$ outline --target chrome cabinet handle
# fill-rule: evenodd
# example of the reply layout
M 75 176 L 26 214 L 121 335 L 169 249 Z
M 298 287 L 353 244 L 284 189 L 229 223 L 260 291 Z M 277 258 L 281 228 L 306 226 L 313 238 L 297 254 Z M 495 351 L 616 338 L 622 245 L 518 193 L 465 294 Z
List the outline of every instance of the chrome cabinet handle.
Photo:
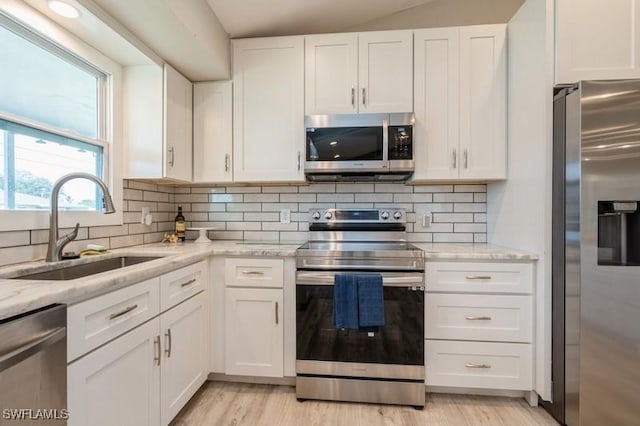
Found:
M 468 152 L 466 148 L 463 153 L 464 159 L 464 168 L 467 169 L 468 167 Z
M 300 171 L 301 169 L 301 152 L 298 152 L 297 159 L 297 170 Z
M 351 103 L 354 108 L 355 108 L 355 87 L 352 87 L 351 90 Z
M 183 288 L 190 285 L 191 284 L 195 283 L 197 280 L 198 279 L 194 278 L 190 280 L 181 284 L 182 289 Z
M 112 320 L 116 319 L 136 309 L 138 306 L 136 303 L 135 305 L 129 306 L 121 311 L 110 315 L 108 319 Z
M 264 274 L 264 272 L 258 271 L 242 271 L 242 274 L 245 275 L 263 276 Z
M 226 154 L 225 157 L 225 172 L 229 172 L 229 162 L 230 158 L 229 154 Z
M 171 357 L 172 345 L 172 340 L 171 329 L 167 329 L 167 330 L 165 333 L 165 338 L 168 339 L 167 348 L 166 346 L 165 353 L 167 354 L 167 358 L 169 358 Z
M 366 104 L 366 89 L 364 88 L 362 88 L 362 103 L 364 107 Z
M 154 361 L 158 367 L 160 365 L 161 353 L 160 341 L 160 337 L 159 335 L 154 338 Z
M 457 167 L 457 150 L 455 149 L 453 149 L 452 156 L 453 165 L 453 169 L 456 169 Z
M 493 317 L 485 316 L 468 316 L 464 318 L 467 320 L 473 321 L 478 320 L 483 320 L 481 321 L 487 320 L 491 320 L 492 318 Z
M 174 159 L 175 151 L 173 145 L 169 150 L 169 151 L 171 155 L 171 161 L 170 159 L 169 164 L 172 168 L 174 166 L 174 162 L 175 158 Z
M 468 280 L 488 280 L 492 279 L 492 276 L 488 275 L 467 275 L 465 278 Z
M 275 320 L 276 326 L 279 322 L 279 318 L 278 307 L 278 303 L 276 300 L 275 305 Z
M 483 369 L 487 369 L 491 368 L 491 366 L 487 364 L 465 363 L 465 367 L 470 368 Z

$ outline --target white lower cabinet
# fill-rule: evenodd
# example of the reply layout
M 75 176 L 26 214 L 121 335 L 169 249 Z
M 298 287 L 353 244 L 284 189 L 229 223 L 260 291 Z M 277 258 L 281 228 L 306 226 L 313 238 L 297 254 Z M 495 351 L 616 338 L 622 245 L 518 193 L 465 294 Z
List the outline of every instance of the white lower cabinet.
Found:
M 533 390 L 533 298 L 532 294 L 533 270 L 531 262 L 520 262 L 488 261 L 482 262 L 442 261 L 426 263 L 425 325 L 425 347 L 426 385 L 433 386 L 528 391 Z
M 110 426 L 114 425 L 127 426 L 160 425 L 160 369 L 154 359 L 158 356 L 159 339 L 158 335 L 160 320 L 155 318 L 73 363 L 68 366 L 68 392 L 69 426 Z
M 283 289 L 242 288 L 225 288 L 225 342 L 226 354 L 225 373 L 231 375 L 265 376 L 270 377 L 283 377 L 284 338 L 283 303 Z
M 150 280 L 70 306 L 68 310 L 71 319 L 82 325 L 68 328 L 68 348 L 78 348 L 68 368 L 68 404 L 70 417 L 68 422 L 70 426 L 117 425 L 122 426 L 167 425 L 207 379 L 209 370 L 208 359 L 208 291 L 202 291 L 189 297 L 187 289 L 206 285 L 206 263 L 201 262 Z M 177 276 L 184 283 L 184 299 L 177 298 L 163 313 L 159 308 L 161 296 L 170 285 Z M 102 337 L 98 340 L 86 339 L 92 329 Z M 151 318 L 141 324 L 135 320 L 139 318 L 138 311 Z M 121 334 L 114 334 L 111 330 L 118 330 Z M 109 326 L 96 327 L 103 323 Z
M 207 318 L 205 293 L 201 293 L 161 315 L 160 320 L 160 328 L 164 341 L 161 362 L 161 411 L 162 425 L 167 425 L 207 379 L 208 373 L 206 335 L 206 324 Z

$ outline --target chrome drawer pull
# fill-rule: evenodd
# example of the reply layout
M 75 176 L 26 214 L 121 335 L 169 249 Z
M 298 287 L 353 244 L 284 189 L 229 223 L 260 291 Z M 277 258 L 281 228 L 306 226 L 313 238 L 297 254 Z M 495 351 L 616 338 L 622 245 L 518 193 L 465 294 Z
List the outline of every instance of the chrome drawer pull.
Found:
M 466 362 L 465 367 L 469 368 L 484 369 L 488 369 L 492 366 L 485 364 L 467 363 Z
M 156 336 L 154 339 L 154 359 L 155 363 L 159 366 L 161 361 L 161 353 L 160 336 Z
M 169 339 L 168 340 L 167 346 L 165 349 L 165 353 L 167 354 L 167 358 L 169 358 L 171 357 L 172 345 L 172 340 L 171 329 L 167 329 L 167 330 L 165 333 L 165 338 Z
M 123 310 L 121 311 L 110 315 L 108 319 L 113 320 L 122 316 L 132 311 L 138 307 L 138 306 L 136 303 L 135 305 L 129 306 Z
M 198 280 L 195 278 L 192 279 L 186 282 L 181 284 L 181 287 L 185 287 L 191 284 L 192 284 Z
M 245 275 L 263 276 L 264 274 L 264 272 L 258 271 L 243 271 L 242 274 Z
M 466 320 L 491 320 L 492 318 L 493 317 L 485 316 L 468 316 L 467 315 Z
M 492 279 L 492 276 L 488 275 L 467 275 L 465 278 L 469 280 L 488 280 Z

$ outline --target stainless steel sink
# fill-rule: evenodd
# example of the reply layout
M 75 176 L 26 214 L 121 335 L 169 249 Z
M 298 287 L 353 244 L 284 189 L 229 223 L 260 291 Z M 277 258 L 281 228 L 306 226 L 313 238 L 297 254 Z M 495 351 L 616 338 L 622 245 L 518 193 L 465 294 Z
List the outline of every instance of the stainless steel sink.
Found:
M 13 279 L 50 280 L 70 280 L 130 266 L 158 259 L 160 257 L 122 256 L 92 262 L 78 265 L 68 266 L 53 270 L 43 272 L 35 273 L 13 277 Z

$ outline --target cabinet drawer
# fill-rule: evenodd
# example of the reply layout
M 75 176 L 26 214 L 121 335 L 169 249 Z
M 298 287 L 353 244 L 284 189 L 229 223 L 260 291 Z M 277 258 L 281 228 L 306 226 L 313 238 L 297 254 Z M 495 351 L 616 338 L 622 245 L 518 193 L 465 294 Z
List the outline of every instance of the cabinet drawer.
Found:
M 520 390 L 532 390 L 532 344 L 470 342 L 458 342 L 427 340 L 425 345 L 426 377 L 426 384 L 433 386 L 463 387 Z
M 474 340 L 530 343 L 532 339 L 533 326 L 532 321 L 532 297 L 527 295 L 518 296 L 455 294 L 427 294 L 425 302 L 425 338 L 431 339 Z
M 155 278 L 73 305 L 69 306 L 67 312 L 67 330 L 68 334 L 67 345 L 67 362 L 71 361 L 157 315 L 160 311 L 159 306 L 159 278 Z
M 237 287 L 262 287 L 283 288 L 283 259 L 277 259 L 239 258 L 229 258 L 225 260 L 225 280 L 226 286 Z
M 204 260 L 200 262 L 171 272 L 161 276 L 160 287 L 160 306 L 162 312 L 198 293 L 206 288 L 206 264 Z
M 533 263 L 482 262 L 427 262 L 426 267 L 426 291 L 461 292 L 488 293 L 507 293 L 528 294 L 532 293 L 533 283 Z

